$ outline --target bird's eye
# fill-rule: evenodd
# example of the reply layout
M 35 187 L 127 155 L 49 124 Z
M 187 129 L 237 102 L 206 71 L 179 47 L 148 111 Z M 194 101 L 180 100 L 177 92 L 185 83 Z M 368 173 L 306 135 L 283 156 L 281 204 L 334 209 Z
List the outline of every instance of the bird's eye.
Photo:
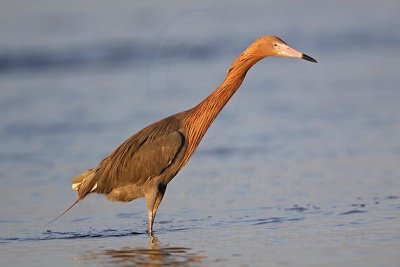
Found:
M 278 44 L 277 43 L 273 43 L 274 48 L 275 47 L 278 47 Z

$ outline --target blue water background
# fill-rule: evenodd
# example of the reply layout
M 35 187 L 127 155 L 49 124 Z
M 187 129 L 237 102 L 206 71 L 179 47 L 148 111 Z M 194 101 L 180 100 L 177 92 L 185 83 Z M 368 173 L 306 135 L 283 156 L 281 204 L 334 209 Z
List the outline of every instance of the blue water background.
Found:
M 400 1 L 202 1 L 196 4 L 188 1 L 22 1 L 0 1 L 0 266 L 118 266 L 154 264 L 178 266 L 399 266 L 400 232 L 400 40 Z M 219 85 L 232 61 L 254 39 L 265 34 L 275 34 L 297 49 L 317 59 L 318 65 L 296 59 L 270 58 L 260 62 L 250 70 L 242 87 L 218 117 L 189 163 L 170 184 L 156 218 L 155 229 L 158 240 L 149 240 L 146 234 L 147 210 L 143 198 L 127 204 L 110 202 L 101 196 L 90 196 L 54 224 L 43 226 L 77 198 L 68 183 L 71 177 L 93 167 L 127 137 L 152 122 L 195 105 Z

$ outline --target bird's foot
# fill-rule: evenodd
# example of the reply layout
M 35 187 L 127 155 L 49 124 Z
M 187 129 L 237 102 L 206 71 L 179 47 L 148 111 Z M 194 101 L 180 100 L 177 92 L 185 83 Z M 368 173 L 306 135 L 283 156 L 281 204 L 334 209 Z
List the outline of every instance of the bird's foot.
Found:
M 157 248 L 157 245 L 158 247 L 160 243 L 158 238 L 155 236 L 149 236 L 149 244 L 151 247 L 152 248 Z

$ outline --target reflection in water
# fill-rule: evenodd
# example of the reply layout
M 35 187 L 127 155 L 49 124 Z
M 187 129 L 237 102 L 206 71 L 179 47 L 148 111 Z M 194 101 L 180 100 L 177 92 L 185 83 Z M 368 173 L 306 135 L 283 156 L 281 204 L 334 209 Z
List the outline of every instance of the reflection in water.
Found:
M 148 248 L 137 248 L 123 247 L 119 249 L 106 249 L 86 256 L 85 260 L 92 262 L 100 262 L 103 264 L 115 266 L 188 266 L 199 265 L 203 262 L 204 257 L 190 251 L 190 248 L 180 247 L 168 247 L 162 246 L 157 237 L 151 237 L 149 240 L 149 244 Z

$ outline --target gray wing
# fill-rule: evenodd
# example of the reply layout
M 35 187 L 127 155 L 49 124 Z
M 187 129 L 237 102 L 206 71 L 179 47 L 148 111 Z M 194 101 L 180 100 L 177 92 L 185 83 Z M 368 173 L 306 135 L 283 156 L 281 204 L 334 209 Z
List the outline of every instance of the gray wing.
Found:
M 119 172 L 118 182 L 123 185 L 128 184 L 142 184 L 152 177 L 160 175 L 165 169 L 169 167 L 172 162 L 178 154 L 184 141 L 183 136 L 179 131 L 175 131 L 164 135 L 163 135 L 151 141 L 146 142 L 140 146 L 140 147 L 129 159 L 124 167 Z
M 107 193 L 117 187 L 132 184 L 142 185 L 150 178 L 161 175 L 165 169 L 169 167 L 170 165 L 181 151 L 185 141 L 183 134 L 178 131 L 176 121 L 168 118 L 147 127 L 137 133 L 123 143 L 106 158 L 100 163 L 95 172 L 95 175 L 91 181 L 82 185 L 78 193 L 80 198 L 85 197 L 97 182 L 96 193 Z

